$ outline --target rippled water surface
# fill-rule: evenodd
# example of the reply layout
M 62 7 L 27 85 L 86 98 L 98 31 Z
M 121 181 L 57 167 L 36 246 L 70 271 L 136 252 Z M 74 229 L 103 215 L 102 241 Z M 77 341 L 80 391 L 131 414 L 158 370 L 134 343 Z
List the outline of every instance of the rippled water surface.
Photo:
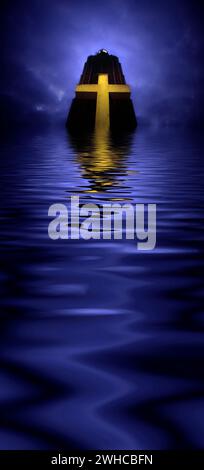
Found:
M 63 127 L 46 130 L 21 133 L 10 136 L 4 143 L 1 159 L 1 178 L 3 186 L 1 194 L 2 239 L 1 278 L 3 286 L 1 316 L 1 414 L 0 447 L 13 449 L 90 448 L 109 449 L 145 449 L 194 448 L 204 446 L 203 421 L 204 417 L 202 276 L 203 222 L 203 138 L 200 132 L 191 130 L 139 129 L 134 135 L 106 138 L 92 136 L 84 138 L 69 137 Z M 63 240 L 53 241 L 48 238 L 48 207 L 57 202 L 69 205 L 71 195 L 80 195 L 80 202 L 94 202 L 99 204 L 109 201 L 157 204 L 157 244 L 155 250 L 147 252 L 138 251 L 136 240 Z

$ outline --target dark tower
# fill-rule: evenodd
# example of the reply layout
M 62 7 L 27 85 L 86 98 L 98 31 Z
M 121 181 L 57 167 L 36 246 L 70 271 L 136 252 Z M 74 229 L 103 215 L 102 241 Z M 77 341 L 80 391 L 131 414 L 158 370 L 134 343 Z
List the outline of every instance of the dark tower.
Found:
M 66 124 L 69 129 L 73 130 L 94 129 L 94 127 L 104 127 L 114 129 L 119 129 L 130 130 L 135 128 L 137 123 L 132 101 L 130 97 L 130 87 L 126 84 L 121 65 L 117 57 L 109 54 L 104 48 L 95 55 L 89 56 L 85 64 L 79 83 L 76 88 L 76 95 L 72 102 Z
M 123 74 L 121 65 L 117 57 L 109 54 L 105 49 L 101 49 L 96 55 L 89 56 L 85 64 L 80 80 L 79 84 L 87 84 L 91 83 L 96 84 L 98 83 L 98 75 L 102 73 L 104 74 L 108 74 L 109 82 L 111 84 L 126 84 L 124 75 Z

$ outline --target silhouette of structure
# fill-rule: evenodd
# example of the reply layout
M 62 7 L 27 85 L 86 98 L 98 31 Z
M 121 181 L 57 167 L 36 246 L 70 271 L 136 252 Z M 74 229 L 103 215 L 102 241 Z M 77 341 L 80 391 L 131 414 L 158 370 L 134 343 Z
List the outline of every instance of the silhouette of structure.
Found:
M 126 84 L 121 65 L 117 57 L 109 54 L 104 48 L 95 55 L 89 56 L 83 70 L 80 81 L 75 90 L 76 94 L 72 102 L 67 119 L 66 126 L 71 130 L 76 130 L 110 129 L 116 129 L 131 130 L 135 128 L 137 123 L 132 101 L 130 95 L 130 87 Z

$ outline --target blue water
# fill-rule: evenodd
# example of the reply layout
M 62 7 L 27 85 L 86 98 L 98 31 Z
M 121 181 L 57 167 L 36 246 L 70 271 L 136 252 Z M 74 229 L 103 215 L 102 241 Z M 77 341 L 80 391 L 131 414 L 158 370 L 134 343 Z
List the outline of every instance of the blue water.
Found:
M 203 365 L 204 361 L 202 257 L 203 249 L 203 182 L 204 176 L 203 153 L 203 136 L 199 131 L 187 129 L 139 129 L 132 135 L 110 139 L 105 145 L 94 143 L 93 139 L 71 138 L 62 127 L 54 126 L 50 129 L 27 131 L 11 134 L 4 140 L 1 161 L 1 236 L 2 240 L 1 271 L 2 289 L 1 306 L 0 449 L 49 449 L 53 448 L 108 449 L 178 449 L 203 447 L 204 394 Z M 80 195 L 80 202 L 128 201 L 132 203 L 157 203 L 157 244 L 155 250 L 147 252 L 138 251 L 135 240 L 67 240 L 51 241 L 48 236 L 48 207 L 57 202 L 69 205 L 70 195 Z

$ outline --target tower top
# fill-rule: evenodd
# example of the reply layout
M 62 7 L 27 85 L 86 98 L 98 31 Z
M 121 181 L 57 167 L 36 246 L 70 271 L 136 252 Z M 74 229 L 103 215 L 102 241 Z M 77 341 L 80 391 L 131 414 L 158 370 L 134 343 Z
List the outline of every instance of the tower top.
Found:
M 125 78 L 123 74 L 121 65 L 117 56 L 112 55 L 105 49 L 101 49 L 94 55 L 88 56 L 87 60 L 84 67 L 80 80 L 79 84 L 98 84 L 98 78 L 99 74 L 108 74 L 109 84 L 125 84 Z
M 101 49 L 96 53 L 99 54 L 108 54 L 108 51 L 105 49 Z

